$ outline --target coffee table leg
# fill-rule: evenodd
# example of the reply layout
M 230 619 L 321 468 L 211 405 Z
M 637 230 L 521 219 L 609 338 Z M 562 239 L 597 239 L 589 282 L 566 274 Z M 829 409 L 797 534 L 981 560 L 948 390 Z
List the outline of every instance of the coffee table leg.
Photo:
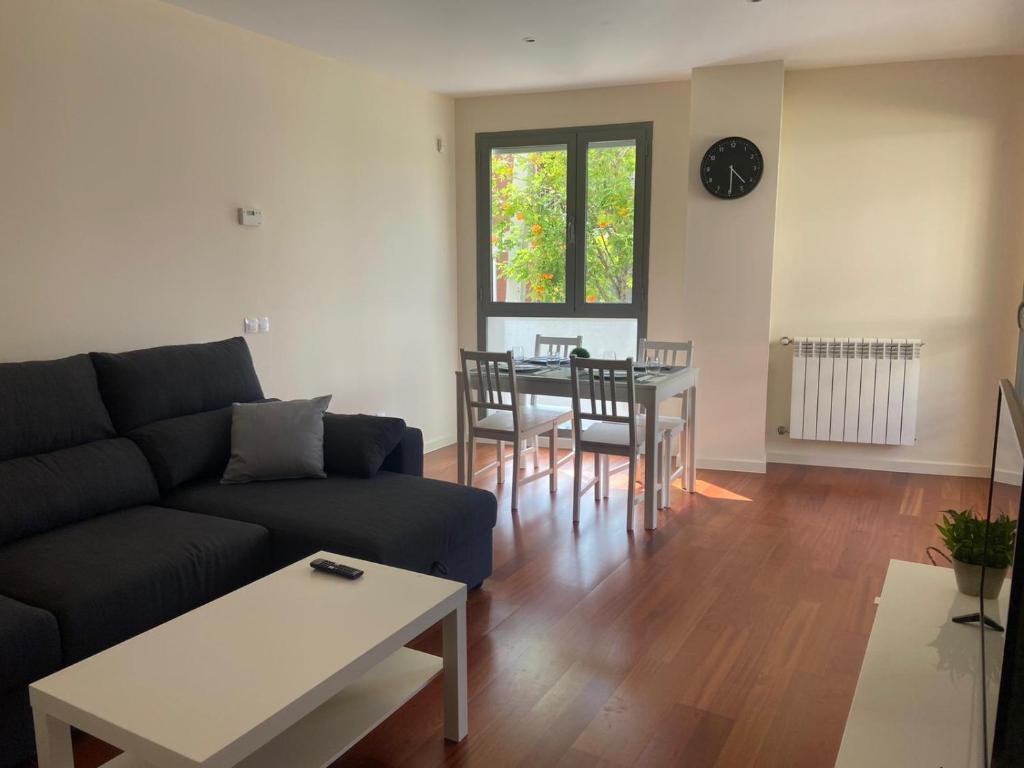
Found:
M 442 620 L 443 648 L 444 737 L 449 741 L 458 742 L 464 739 L 468 733 L 468 686 L 466 628 L 466 608 L 464 602 Z
M 39 768 L 74 768 L 74 762 L 70 726 L 54 717 L 35 710 L 33 713 Z

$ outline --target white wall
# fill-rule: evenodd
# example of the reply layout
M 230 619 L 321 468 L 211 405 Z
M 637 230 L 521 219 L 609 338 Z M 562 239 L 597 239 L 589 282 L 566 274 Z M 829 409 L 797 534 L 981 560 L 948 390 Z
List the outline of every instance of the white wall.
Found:
M 274 326 L 270 335 L 248 336 L 266 392 L 285 397 L 334 393 L 333 410 L 394 413 L 423 428 L 427 440 L 443 444 L 455 431 L 451 378 L 456 343 L 453 155 L 435 152 L 436 135 L 452 143 L 453 100 L 151 0 L 3 0 L 0 17 L 0 360 L 37 359 L 96 349 L 110 350 L 217 339 L 240 333 L 244 315 L 270 315 Z M 266 222 L 258 229 L 241 228 L 234 211 L 243 204 L 263 207 Z M 414 388 L 405 374 L 414 367 L 419 374 Z
M 695 69 L 692 80 L 690 120 L 690 167 L 698 168 L 704 153 L 715 141 L 728 136 L 743 136 L 758 145 L 764 160 L 763 177 L 754 191 L 736 200 L 720 200 L 705 191 L 697 173 L 690 174 L 687 213 L 686 267 L 682 293 L 685 336 L 694 340 L 695 361 L 700 371 L 697 430 L 697 466 L 764 472 L 765 468 L 765 409 L 767 385 L 769 322 L 784 78 L 782 61 Z
M 1024 56 L 842 68 L 787 73 L 773 295 L 767 434 L 770 460 L 957 474 L 985 474 L 990 463 L 997 378 L 1012 377 L 1016 346 L 1015 311 L 1024 277 Z M 775 433 L 789 421 L 791 350 L 777 344 L 781 335 L 911 337 L 924 339 L 916 447 L 846 445 L 790 440 Z

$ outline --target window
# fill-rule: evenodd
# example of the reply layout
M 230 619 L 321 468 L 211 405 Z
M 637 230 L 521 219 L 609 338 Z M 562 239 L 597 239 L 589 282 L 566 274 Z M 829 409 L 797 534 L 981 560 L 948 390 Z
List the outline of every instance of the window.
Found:
M 477 134 L 478 335 L 481 348 L 487 348 L 489 318 L 627 318 L 640 336 L 645 333 L 652 124 L 645 124 Z

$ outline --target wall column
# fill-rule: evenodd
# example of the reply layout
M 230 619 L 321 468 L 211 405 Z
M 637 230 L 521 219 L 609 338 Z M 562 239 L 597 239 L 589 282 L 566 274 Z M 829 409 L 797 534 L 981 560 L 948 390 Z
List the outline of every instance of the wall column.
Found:
M 695 342 L 695 363 L 701 369 L 697 464 L 702 467 L 764 472 L 766 459 L 765 438 L 771 292 L 784 79 L 783 61 L 700 68 L 693 70 L 691 88 L 689 188 L 683 292 L 683 334 Z M 702 186 L 699 173 L 703 154 L 715 140 L 736 135 L 752 140 L 761 150 L 766 165 L 758 187 L 742 199 L 723 200 L 711 196 Z

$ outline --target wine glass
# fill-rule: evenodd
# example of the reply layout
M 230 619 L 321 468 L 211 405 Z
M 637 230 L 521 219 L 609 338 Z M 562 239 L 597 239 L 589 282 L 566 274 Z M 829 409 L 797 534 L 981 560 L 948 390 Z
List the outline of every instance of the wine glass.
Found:
M 517 363 L 521 363 L 524 359 L 524 348 L 521 346 L 513 346 L 512 349 L 513 362 Z
M 602 353 L 602 358 L 608 360 L 617 360 L 617 353 L 611 350 L 607 350 Z

